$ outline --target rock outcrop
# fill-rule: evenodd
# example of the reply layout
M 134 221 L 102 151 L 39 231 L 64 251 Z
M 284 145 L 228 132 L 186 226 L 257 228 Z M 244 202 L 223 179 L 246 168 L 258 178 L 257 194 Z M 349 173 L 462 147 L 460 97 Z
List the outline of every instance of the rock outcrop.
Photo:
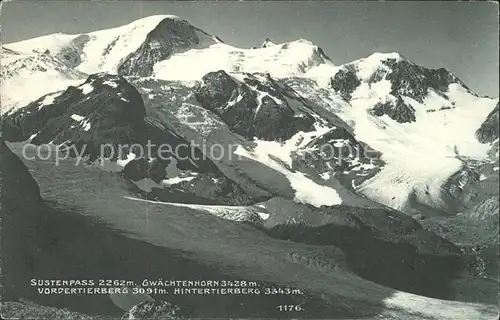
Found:
M 314 120 L 309 114 L 292 109 L 283 95 L 279 90 L 268 83 L 265 84 L 257 78 L 250 76 L 246 77 L 243 82 L 237 81 L 224 71 L 210 72 L 203 77 L 203 85 L 196 91 L 196 97 L 203 107 L 213 112 L 222 118 L 233 131 L 249 139 L 257 138 L 267 140 L 286 140 L 299 131 L 312 131 Z
M 416 121 L 415 110 L 410 104 L 405 103 L 404 99 L 400 95 L 396 98 L 385 102 L 380 102 L 375 105 L 372 109 L 372 113 L 377 116 L 388 115 L 392 119 L 400 123 L 410 123 Z

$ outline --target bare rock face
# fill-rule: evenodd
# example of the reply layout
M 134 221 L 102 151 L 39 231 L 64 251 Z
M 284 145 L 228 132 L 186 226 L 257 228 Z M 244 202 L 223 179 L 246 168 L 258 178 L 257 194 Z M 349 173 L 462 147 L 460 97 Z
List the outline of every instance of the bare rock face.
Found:
M 65 91 L 53 93 L 39 98 L 11 115 L 5 120 L 6 133 L 4 138 L 9 141 L 23 141 L 31 137 L 31 143 L 37 145 L 50 143 L 72 145 L 80 149 L 86 146 L 83 155 L 89 155 L 92 160 L 100 156 L 100 146 L 110 144 L 117 148 L 118 144 L 129 145 L 146 142 L 146 127 L 143 120 L 145 112 L 140 93 L 121 76 L 101 73 L 90 75 L 84 83 L 78 87 L 69 86 Z
M 374 115 L 379 116 L 388 115 L 392 119 L 400 123 L 408 123 L 416 121 L 415 113 L 415 109 L 410 105 L 405 103 L 401 96 L 399 96 L 393 101 L 383 103 L 379 102 L 373 107 L 372 112 Z
M 361 84 L 361 82 L 355 73 L 351 70 L 339 70 L 331 80 L 331 85 L 333 89 L 341 95 L 344 99 L 349 100 L 351 99 L 351 95 L 354 90 Z

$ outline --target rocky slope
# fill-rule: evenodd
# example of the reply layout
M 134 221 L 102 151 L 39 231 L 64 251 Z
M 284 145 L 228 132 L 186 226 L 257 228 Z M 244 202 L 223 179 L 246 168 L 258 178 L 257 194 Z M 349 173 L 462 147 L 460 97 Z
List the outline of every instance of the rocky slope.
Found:
M 365 197 L 409 214 L 419 211 L 414 204 L 429 206 L 434 210 L 442 210 L 441 186 L 462 167 L 455 154 L 483 161 L 487 150 L 473 136 L 498 101 L 476 95 L 461 81 L 446 69 L 430 69 L 416 64 L 396 53 L 384 54 L 380 53 L 337 67 L 319 47 L 303 39 L 283 44 L 273 44 L 269 41 L 259 49 L 241 49 L 230 46 L 175 16 L 151 16 L 117 28 L 78 35 L 57 34 L 6 45 L 4 65 L 5 72 L 4 87 L 8 93 L 3 111 L 22 106 L 55 89 L 62 89 L 96 72 L 121 73 L 131 77 L 131 83 L 165 81 L 182 82 L 180 92 L 173 94 L 183 102 L 176 111 L 203 112 L 191 105 L 201 106 L 207 111 L 213 124 L 222 120 L 232 132 L 249 139 L 278 140 L 294 150 L 273 149 L 266 152 L 275 158 L 286 152 L 287 156 L 301 148 L 290 144 L 305 137 L 301 132 L 319 136 L 317 124 L 330 129 L 341 127 L 349 131 L 357 141 L 379 152 L 385 165 L 383 169 L 358 175 L 354 190 Z M 154 89 L 142 94 L 147 115 L 164 122 L 167 112 L 154 112 L 151 106 L 172 104 L 170 93 L 161 93 Z M 43 56 L 61 61 L 63 68 L 46 65 L 47 72 L 16 64 L 21 59 L 39 59 Z M 50 86 L 33 85 L 30 81 L 56 70 L 57 76 Z M 253 193 L 270 195 L 267 181 L 257 186 L 245 179 Z M 8 95 L 22 92 L 20 85 L 37 87 L 30 95 Z M 231 180 L 239 180 L 238 174 L 225 169 Z M 300 99 L 306 99 L 313 112 L 301 106 Z M 342 181 L 343 186 L 352 189 L 352 181 Z M 314 178 L 314 183 L 323 185 L 322 179 Z M 228 87 L 223 90 L 219 84 L 223 80 Z M 173 117 L 181 122 L 180 113 Z M 460 132 L 450 136 L 447 132 Z M 290 192 L 279 192 L 283 196 Z
M 143 126 L 154 133 L 130 133 L 133 137 L 121 136 L 110 140 L 127 141 L 139 140 L 173 126 L 182 139 L 193 140 L 201 134 L 207 138 L 210 147 L 222 143 L 224 147 L 236 140 L 238 153 L 254 152 L 251 162 L 278 176 L 285 175 L 286 188 L 280 178 L 278 184 L 259 177 L 257 182 L 247 164 L 231 165 L 227 162 L 218 167 L 227 178 L 236 182 L 250 197 L 289 196 L 294 192 L 297 199 L 301 198 L 296 181 L 305 179 L 289 169 L 294 168 L 307 175 L 307 183 L 330 193 L 327 197 L 307 201 L 318 205 L 344 202 L 358 195 L 413 215 L 423 206 L 437 212 L 456 213 L 455 208 L 446 205 L 448 194 L 442 188 L 462 167 L 464 158 L 486 161 L 488 147 L 474 138 L 483 122 L 495 132 L 494 100 L 473 94 L 456 76 L 444 69 L 427 69 L 396 53 L 386 54 L 377 53 L 341 66 L 335 66 L 319 47 L 305 40 L 275 45 L 268 40 L 260 49 L 241 49 L 230 46 L 175 16 L 151 16 L 117 28 L 76 35 L 57 34 L 6 45 L 4 52 L 4 91 L 21 93 L 20 86 L 48 72 L 54 72 L 65 80 L 50 81 L 54 86 L 35 86 L 39 93 L 49 94 L 37 100 L 38 104 L 50 103 L 57 94 L 48 93 L 87 78 L 95 72 L 123 73 L 140 92 L 144 104 L 145 122 L 126 125 Z M 374 159 L 349 155 L 341 174 L 330 168 L 333 161 L 296 160 L 298 154 L 319 155 L 317 148 L 325 144 L 331 148 L 341 143 L 353 150 L 376 150 Z M 72 126 L 84 138 L 76 140 L 98 143 L 105 142 L 106 138 L 94 139 L 92 125 L 75 113 L 60 119 L 58 126 Z M 14 111 L 28 98 L 18 95 L 7 98 L 3 112 L 15 113 L 17 118 L 31 116 Z M 39 59 L 59 61 L 60 67 L 42 64 L 45 71 L 35 68 Z M 157 89 L 163 85 L 149 85 L 162 81 L 178 82 L 166 92 Z M 328 130 L 333 137 L 340 133 L 344 142 L 326 139 Z M 194 122 L 186 118 L 186 114 L 208 119 Z M 115 95 L 108 103 L 127 103 Z M 154 172 L 162 171 L 169 163 L 154 167 Z M 217 56 L 216 63 L 206 63 L 212 56 Z M 60 142 L 66 138 L 66 133 L 55 139 Z M 81 91 L 69 88 L 68 95 Z M 148 192 L 156 185 L 142 187 Z M 171 105 L 175 105 L 175 114 L 170 113 Z M 154 177 L 153 182 L 158 183 L 162 177 Z M 143 112 L 141 107 L 128 109 Z M 192 179 L 187 173 L 180 178 Z M 109 123 L 118 128 L 122 125 Z
M 163 301 L 161 302 L 144 302 L 139 304 L 123 315 L 121 319 L 166 319 L 170 320 L 181 319 L 179 308 L 167 302 Z
M 77 87 L 70 87 L 63 92 L 44 96 L 9 116 L 7 121 L 4 125 L 5 139 L 11 141 L 23 141 L 29 139 L 36 145 L 52 143 L 58 145 L 65 143 L 69 146 L 76 146 L 77 151 L 82 151 L 82 157 L 88 155 L 93 162 L 100 156 L 101 145 L 111 144 L 112 147 L 105 156 L 115 160 L 118 155 L 119 145 L 146 144 L 146 129 L 144 121 L 144 107 L 140 96 L 134 88 L 121 77 L 99 74 L 88 76 L 86 81 Z M 123 150 L 126 156 L 129 152 L 129 148 Z M 86 150 L 81 150 L 84 145 L 88 146 Z
M 50 144 L 62 153 L 61 157 L 69 156 L 83 158 L 87 163 L 99 166 L 104 170 L 121 171 L 128 178 L 137 183 L 138 192 L 144 192 L 148 198 L 167 200 L 175 198 L 185 202 L 220 204 L 245 204 L 252 201 L 239 186 L 223 175 L 215 164 L 198 149 L 163 124 L 146 118 L 143 101 L 139 92 L 121 76 L 105 74 L 96 74 L 88 77 L 84 83 L 77 87 L 70 87 L 65 91 L 44 96 L 21 109 L 9 115 L 3 123 L 4 138 L 9 141 L 24 141 L 29 139 L 31 144 L 36 145 Z

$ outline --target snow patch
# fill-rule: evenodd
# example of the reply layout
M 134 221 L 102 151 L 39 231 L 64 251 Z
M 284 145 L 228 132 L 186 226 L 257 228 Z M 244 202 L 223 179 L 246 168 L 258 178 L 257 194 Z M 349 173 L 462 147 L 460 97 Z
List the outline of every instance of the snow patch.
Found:
M 323 180 L 329 180 L 332 176 L 331 172 L 327 171 L 328 172 L 321 173 L 320 176 Z
M 100 72 L 116 73 L 119 66 L 125 58 L 137 50 L 144 42 L 148 33 L 154 29 L 163 19 L 181 19 L 173 15 L 154 15 L 137 20 L 129 24 L 115 28 L 97 31 L 88 33 L 90 39 L 85 45 L 83 51 L 84 61 L 76 68 L 80 71 L 90 74 Z
M 70 116 L 72 117 L 71 118 L 76 121 L 80 122 L 85 120 L 86 118 L 80 115 L 74 114 Z
M 259 142 L 256 147 L 252 152 L 247 150 L 240 145 L 237 148 L 234 153 L 241 156 L 260 162 L 273 169 L 283 174 L 288 180 L 291 186 L 295 191 L 295 196 L 294 201 L 301 203 L 306 203 L 318 207 L 325 205 L 334 205 L 341 204 L 342 200 L 336 190 L 326 186 L 320 185 L 316 183 L 300 172 L 291 172 L 281 164 L 272 159 L 266 148 L 259 147 Z
M 55 99 L 59 94 L 59 92 L 55 92 L 57 93 L 50 94 L 46 96 L 45 97 L 43 101 L 42 100 L 38 108 L 39 110 L 43 108 L 44 106 L 49 105 L 54 103 Z
M 186 177 L 175 177 L 167 179 L 162 180 L 162 184 L 165 185 L 172 185 L 183 182 L 184 181 L 190 181 L 194 179 L 196 177 L 194 176 L 188 176 Z
M 82 94 L 86 95 L 93 91 L 94 89 L 94 88 L 90 83 L 86 83 L 79 87 L 79 88 L 82 92 Z

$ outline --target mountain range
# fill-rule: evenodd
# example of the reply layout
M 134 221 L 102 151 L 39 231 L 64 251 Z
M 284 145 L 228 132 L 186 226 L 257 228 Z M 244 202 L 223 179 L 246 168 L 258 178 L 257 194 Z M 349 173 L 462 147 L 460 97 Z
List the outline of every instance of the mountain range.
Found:
M 477 94 L 448 70 L 421 67 L 399 53 L 376 53 L 340 66 L 317 45 L 303 39 L 278 45 L 267 38 L 260 47 L 237 48 L 174 15 L 144 17 L 125 26 L 76 35 L 54 34 L 2 46 L 2 140 L 3 223 L 4 255 L 15 257 L 2 268 L 12 296 L 93 315 L 116 315 L 120 312 L 107 300 L 84 303 L 76 298 L 42 299 L 33 294 L 25 282 L 30 272 L 46 277 L 54 262 L 68 265 L 49 272 L 52 276 L 95 275 L 101 270 L 140 280 L 139 271 L 165 277 L 160 271 L 170 259 L 189 266 L 184 272 L 168 269 L 168 276 L 193 276 L 187 270 L 217 277 L 251 278 L 270 285 L 296 286 L 307 293 L 292 302 L 311 305 L 306 312 L 294 316 L 369 319 L 488 319 L 496 316 L 498 250 L 498 225 L 492 222 L 498 220 L 499 116 L 498 99 Z M 119 272 L 119 260 L 99 261 L 106 251 L 63 258 L 68 243 L 82 249 L 84 239 L 110 250 L 125 243 L 150 252 L 163 247 L 165 258 L 153 257 L 151 270 L 137 268 L 137 257 L 151 259 L 145 252 L 132 254 L 119 250 L 129 265 Z M 158 297 L 160 306 L 174 304 L 189 316 L 221 316 L 200 298 Z M 258 302 L 270 306 L 287 299 L 273 301 L 257 298 L 242 302 L 242 308 L 226 306 L 219 310 L 225 316 L 269 317 L 265 310 L 256 311 Z M 84 220 L 79 236 L 55 230 L 48 221 L 63 221 L 67 228 L 79 229 L 80 218 Z M 142 301 L 123 310 L 130 314 L 151 305 Z M 62 146 L 71 150 L 62 160 L 53 158 Z M 19 239 L 17 234 L 37 228 L 36 236 Z M 39 253 L 31 253 L 30 245 L 49 242 Z M 25 145 L 38 146 L 37 153 L 27 158 Z M 30 271 L 17 266 L 26 259 L 34 261 Z M 158 156 L 162 145 L 169 146 L 168 158 Z M 103 240 L 97 231 L 120 234 Z M 137 151 L 153 143 L 152 155 Z M 76 267 L 81 264 L 88 265 L 88 274 Z M 43 146 L 48 158 L 37 154 Z M 283 317 L 273 309 L 271 316 Z

